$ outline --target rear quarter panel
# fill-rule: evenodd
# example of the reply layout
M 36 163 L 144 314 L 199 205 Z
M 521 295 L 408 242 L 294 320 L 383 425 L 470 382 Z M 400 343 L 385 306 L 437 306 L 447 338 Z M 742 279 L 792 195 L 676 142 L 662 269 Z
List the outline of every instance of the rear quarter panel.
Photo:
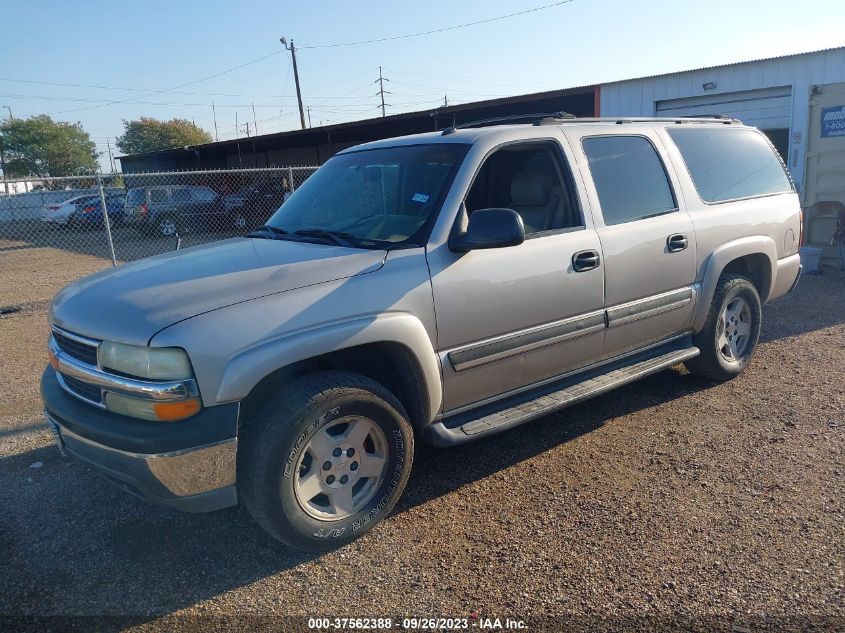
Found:
M 740 248 L 734 246 L 731 252 L 739 256 L 753 252 L 762 252 L 772 260 L 772 288 L 776 285 L 777 260 L 798 255 L 800 228 L 800 206 L 797 193 L 792 192 L 714 203 L 706 203 L 700 198 L 681 154 L 664 127 L 657 130 L 674 165 L 688 213 L 694 225 L 697 250 L 697 280 L 705 281 L 707 276 L 722 273 L 713 265 L 717 261 L 723 261 L 726 257 L 714 257 L 722 248 L 731 248 L 731 243 L 740 242 L 748 246 Z M 701 298 L 709 305 L 712 295 Z M 743 238 L 759 238 L 753 240 Z

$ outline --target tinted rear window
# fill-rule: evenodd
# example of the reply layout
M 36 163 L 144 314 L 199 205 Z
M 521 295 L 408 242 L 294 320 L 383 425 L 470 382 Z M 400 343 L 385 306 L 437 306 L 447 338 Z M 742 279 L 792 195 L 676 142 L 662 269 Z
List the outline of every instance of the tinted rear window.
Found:
M 748 129 L 712 128 L 670 128 L 668 132 L 680 151 L 699 195 L 706 202 L 716 202 L 792 191 L 792 185 L 779 158 L 766 139 L 758 132 Z
M 144 203 L 145 199 L 145 189 L 136 189 L 132 188 L 127 193 L 127 203 L 131 205 Z
M 613 225 L 646 218 L 674 211 L 677 207 L 661 160 L 650 141 L 641 136 L 602 136 L 584 138 L 583 146 L 599 198 L 603 218 L 606 225 Z

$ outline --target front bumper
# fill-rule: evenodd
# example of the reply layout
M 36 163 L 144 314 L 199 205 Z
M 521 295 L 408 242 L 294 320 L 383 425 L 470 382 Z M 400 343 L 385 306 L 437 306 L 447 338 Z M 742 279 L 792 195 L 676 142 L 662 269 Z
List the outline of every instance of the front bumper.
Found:
M 237 403 L 209 407 L 187 420 L 167 423 L 138 420 L 95 408 L 67 394 L 60 386 L 54 370 L 48 367 L 42 376 L 41 389 L 47 419 L 56 433 L 60 448 L 94 466 L 110 481 L 129 493 L 156 503 L 191 512 L 211 511 L 236 504 Z

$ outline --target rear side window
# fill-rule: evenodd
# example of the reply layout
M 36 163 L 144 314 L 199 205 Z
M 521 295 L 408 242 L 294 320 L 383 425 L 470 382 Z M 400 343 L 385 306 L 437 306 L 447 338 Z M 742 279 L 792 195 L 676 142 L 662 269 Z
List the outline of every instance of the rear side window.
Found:
M 585 138 L 582 143 L 598 195 L 603 218 L 606 225 L 614 225 L 660 215 L 677 210 L 677 206 L 662 162 L 654 147 L 648 139 L 638 136 L 602 136 Z
M 191 189 L 191 196 L 194 201 L 201 202 L 211 202 L 215 200 L 218 196 L 211 190 L 206 188 L 199 187 Z
M 171 190 L 171 202 L 176 203 L 182 203 L 191 201 L 191 194 L 189 189 L 183 188 L 175 188 Z
M 712 128 L 672 128 L 667 131 L 680 151 L 698 193 L 702 200 L 709 203 L 792 191 L 792 185 L 781 161 L 766 139 L 758 132 L 748 129 Z
M 150 192 L 150 198 L 151 202 L 156 203 L 161 203 L 166 202 L 168 197 L 168 193 L 166 189 L 151 189 Z

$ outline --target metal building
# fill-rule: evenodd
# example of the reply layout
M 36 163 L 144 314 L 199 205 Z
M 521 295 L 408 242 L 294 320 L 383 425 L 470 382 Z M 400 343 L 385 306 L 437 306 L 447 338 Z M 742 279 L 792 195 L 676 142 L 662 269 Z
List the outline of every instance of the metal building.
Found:
M 805 243 L 825 249 L 823 259 L 831 263 L 837 259 L 836 247 L 831 242 L 838 222 L 845 221 L 845 195 L 845 47 L 620 81 L 601 85 L 599 101 L 601 116 L 699 116 L 728 115 L 760 128 L 768 135 L 785 160 L 800 192 L 805 213 Z

